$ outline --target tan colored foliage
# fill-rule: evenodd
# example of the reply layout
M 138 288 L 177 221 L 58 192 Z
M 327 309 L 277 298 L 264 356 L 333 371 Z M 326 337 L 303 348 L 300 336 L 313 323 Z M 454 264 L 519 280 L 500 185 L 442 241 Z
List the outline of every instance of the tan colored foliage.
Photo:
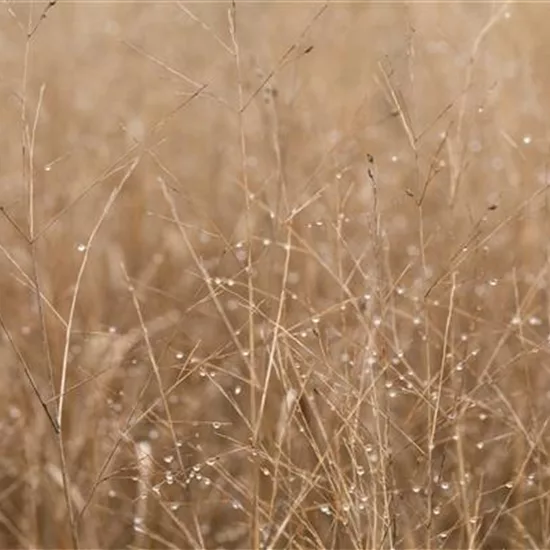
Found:
M 550 90 L 546 56 L 548 5 L 469 3 L 308 3 L 62 2 L 41 3 L 6 2 L 0 6 L 0 152 L 0 244 L 1 404 L 0 543 L 1 547 L 164 548 L 549 548 L 548 487 L 549 306 L 547 173 Z

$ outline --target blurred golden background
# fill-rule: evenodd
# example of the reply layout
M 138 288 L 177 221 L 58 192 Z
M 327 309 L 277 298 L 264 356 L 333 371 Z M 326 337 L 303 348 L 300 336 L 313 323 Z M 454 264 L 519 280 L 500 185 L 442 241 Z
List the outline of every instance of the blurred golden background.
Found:
M 0 8 L 0 307 L 2 374 L 2 472 L 0 476 L 0 546 L 7 548 L 542 548 L 550 546 L 548 458 L 549 215 L 548 198 L 549 102 L 547 5 L 516 2 L 72 2 L 4 2 Z

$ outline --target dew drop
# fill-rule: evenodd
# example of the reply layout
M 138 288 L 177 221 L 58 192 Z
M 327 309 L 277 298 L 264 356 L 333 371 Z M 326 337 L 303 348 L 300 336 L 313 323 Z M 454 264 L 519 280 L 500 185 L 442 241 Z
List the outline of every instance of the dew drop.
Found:
M 17 407 L 12 405 L 9 408 L 9 415 L 11 419 L 15 420 L 19 419 L 22 415 L 22 414 L 21 410 Z
M 498 172 L 504 169 L 504 164 L 503 160 L 499 157 L 496 157 L 491 161 L 491 165 L 492 169 Z
M 478 140 L 472 140 L 471 142 L 470 140 L 469 147 L 470 151 L 476 153 L 480 152 L 482 149 L 482 145 L 480 141 Z

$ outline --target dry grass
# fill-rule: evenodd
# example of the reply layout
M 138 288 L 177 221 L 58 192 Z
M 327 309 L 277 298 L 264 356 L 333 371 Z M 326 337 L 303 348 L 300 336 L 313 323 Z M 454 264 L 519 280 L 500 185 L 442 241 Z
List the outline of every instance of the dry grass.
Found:
M 6 2 L 1 5 L 0 325 L 2 329 L 0 545 L 7 548 L 550 548 L 549 445 L 550 214 L 548 204 L 549 99 L 547 6 L 518 4 L 250 3 L 61 2 Z

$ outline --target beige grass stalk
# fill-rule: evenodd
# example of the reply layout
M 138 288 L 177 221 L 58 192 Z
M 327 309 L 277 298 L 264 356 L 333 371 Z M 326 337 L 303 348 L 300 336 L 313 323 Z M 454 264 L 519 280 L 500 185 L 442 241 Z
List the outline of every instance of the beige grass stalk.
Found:
M 56 419 L 50 412 L 46 402 L 43 398 L 33 375 L 30 367 L 24 356 L 14 340 L 9 330 L 1 313 L 0 314 L 0 326 L 6 336 L 9 343 L 23 368 L 24 373 L 32 388 L 33 392 L 39 401 L 55 432 L 58 433 L 60 429 Z
M 399 116 L 404 129 L 412 151 L 416 153 L 417 149 L 417 140 L 407 108 L 395 87 L 392 83 L 390 78 L 382 63 L 379 63 L 379 68 L 384 78 L 384 82 L 391 99 Z
M 145 440 L 135 443 L 135 450 L 138 463 L 138 478 L 137 501 L 133 521 L 134 532 L 135 534 L 134 539 L 137 545 L 145 545 L 148 538 L 154 541 L 161 543 L 163 547 L 171 548 L 175 550 L 178 546 L 151 531 L 147 526 L 148 510 L 148 504 L 151 497 L 151 482 L 153 478 L 154 470 L 154 464 L 151 444 Z M 166 503 L 158 496 L 157 501 L 164 511 L 187 538 L 188 544 L 193 548 L 200 550 L 201 547 L 192 535 L 185 524 L 178 519 Z
M 126 183 L 135 170 L 141 158 L 137 157 L 133 161 L 120 181 L 111 193 L 96 224 L 92 230 L 86 243 L 84 253 L 76 280 L 70 307 L 68 319 L 66 326 L 65 343 L 61 369 L 61 377 L 59 391 L 59 398 L 57 420 L 59 426 L 62 427 L 64 400 L 68 369 L 70 344 L 76 306 L 82 280 L 89 257 L 91 247 L 95 238 Z
M 247 167 L 246 163 L 247 157 L 247 146 L 244 125 L 244 112 L 245 108 L 243 75 L 243 71 L 239 41 L 237 37 L 237 6 L 236 1 L 232 0 L 231 6 L 228 11 L 228 20 L 237 77 L 239 145 L 241 168 L 241 174 L 245 197 L 245 217 L 246 233 L 248 241 L 247 252 L 248 319 L 248 339 L 250 399 L 250 424 L 255 427 L 253 435 L 252 445 L 255 449 L 257 445 L 257 436 L 259 432 L 256 398 L 256 388 L 258 384 L 258 379 L 256 371 L 256 355 L 254 329 L 255 323 L 254 313 L 255 303 L 253 276 L 252 247 L 250 246 L 252 237 L 251 202 Z M 257 459 L 253 465 L 253 488 L 250 539 L 250 543 L 253 548 L 258 548 L 260 544 L 259 505 L 259 465 Z
M 441 402 L 445 370 L 445 365 L 450 336 L 451 326 L 453 316 L 456 286 L 456 272 L 452 272 L 452 284 L 449 299 L 449 303 L 441 353 L 441 360 L 439 366 L 439 371 L 434 375 L 438 381 L 436 392 L 436 398 L 434 406 L 428 409 L 428 414 L 429 422 L 428 427 L 430 430 L 428 441 L 428 451 L 429 455 L 428 470 L 428 482 L 430 487 L 428 496 L 427 521 L 429 526 L 428 533 L 431 531 L 431 527 L 433 508 L 433 495 L 432 484 L 434 476 L 433 473 L 433 462 L 432 454 L 435 447 L 437 429 L 441 407 Z M 428 543 L 431 548 L 431 538 Z M 431 387 L 432 378 L 429 378 Z
M 45 84 L 41 84 L 33 120 L 30 127 L 27 113 L 31 47 L 31 37 L 37 29 L 49 10 L 56 2 L 48 3 L 33 29 L 33 12 L 32 5 L 28 11 L 27 27 L 23 62 L 22 89 L 20 101 L 21 105 L 20 114 L 22 141 L 22 168 L 23 178 L 27 186 L 27 201 L 28 235 L 24 232 L 8 213 L 4 207 L 0 207 L 0 211 L 4 216 L 16 229 L 30 247 L 34 273 L 34 282 L 28 277 L 6 249 L 2 247 L 3 252 L 36 290 L 38 308 L 43 327 L 44 329 L 44 320 L 40 288 L 38 282 L 34 237 L 35 211 L 34 201 L 35 189 L 35 151 L 37 131 L 44 98 Z M 60 429 L 51 415 L 28 368 L 24 362 L 24 367 L 27 371 L 27 376 L 31 382 L 34 391 L 46 412 L 56 432 Z M 53 372 L 46 332 L 44 331 L 44 342 L 48 363 L 50 382 L 53 389 Z M 13 10 L 8 6 L 9 13 L 19 24 L 19 29 L 24 30 Z
M 98 471 L 93 484 L 83 506 L 79 508 L 79 513 L 76 524 L 83 522 L 86 511 L 89 507 L 99 486 L 105 479 L 104 477 L 115 456 L 122 442 L 132 442 L 129 433 L 132 428 L 140 423 L 157 406 L 161 399 L 155 401 L 130 424 L 137 408 L 138 404 L 130 411 L 126 425 L 127 427 L 114 442 L 110 450 Z M 102 374 L 114 378 L 119 371 L 125 358 L 132 348 L 143 339 L 143 332 L 142 327 L 136 327 L 124 335 L 118 335 L 115 341 L 107 344 L 111 363 Z M 170 312 L 157 318 L 148 323 L 147 328 L 148 335 L 153 336 L 164 331 L 177 323 L 179 317 L 176 312 Z M 91 403 L 91 409 L 95 410 L 99 405 L 98 400 L 93 399 Z M 170 394 L 176 384 L 165 393 Z M 87 379 L 82 384 L 88 383 Z
M 199 270 L 209 291 L 209 294 L 231 338 L 233 343 L 241 356 L 246 362 L 248 368 L 250 369 L 250 358 L 246 358 L 246 354 L 242 345 L 237 337 L 236 330 L 231 323 L 220 301 L 215 288 L 213 286 L 211 278 L 193 245 L 185 227 L 178 213 L 174 200 L 165 182 L 162 178 L 160 181 L 163 194 L 168 205 L 173 218 L 179 230 L 183 242 L 189 251 L 194 263 Z M 251 387 L 251 390 L 258 387 L 256 386 Z
M 195 22 L 199 24 L 203 30 L 204 30 L 215 39 L 216 42 L 228 53 L 234 57 L 235 53 L 231 48 L 220 36 L 220 35 L 213 30 L 211 26 L 206 23 L 200 18 L 195 15 L 183 2 L 177 0 L 177 5 L 179 9 Z
M 287 286 L 288 275 L 291 253 L 291 233 L 289 229 L 287 232 L 287 240 L 285 248 L 286 252 L 281 285 L 281 289 L 279 297 L 279 302 L 276 319 L 275 319 L 272 339 L 269 352 L 267 370 L 262 390 L 259 408 L 257 415 L 254 431 L 254 441 L 258 440 L 260 430 L 263 416 L 268 395 L 268 390 L 275 362 L 275 354 L 278 343 L 279 332 L 282 320 Z
M 481 45 L 495 25 L 500 21 L 507 10 L 509 6 L 510 2 L 506 0 L 499 8 L 489 19 L 480 31 L 474 42 L 470 53 L 470 57 L 465 77 L 465 81 L 458 110 L 458 119 L 456 131 L 454 139 L 449 139 L 447 142 L 451 171 L 451 182 L 449 200 L 449 205 L 454 205 L 456 200 L 457 194 L 460 184 L 460 180 L 463 173 L 466 147 L 463 132 L 464 121 L 468 105 L 468 100 L 469 94 L 473 81 L 473 72 L 477 59 Z
M 78 532 L 76 522 L 76 516 L 73 509 L 72 500 L 70 496 L 71 488 L 63 440 L 63 416 L 67 378 L 69 362 L 69 352 L 72 329 L 78 295 L 82 279 L 89 256 L 90 249 L 99 230 L 120 193 L 126 182 L 137 166 L 139 160 L 139 156 L 132 163 L 120 182 L 113 190 L 99 218 L 88 239 L 83 257 L 76 281 L 72 299 L 66 328 L 65 339 L 65 345 L 61 368 L 61 374 L 57 418 L 57 424 L 59 431 L 59 435 L 58 439 L 64 484 L 63 482 L 74 546 L 78 548 Z
M 174 448 L 182 474 L 185 472 L 185 466 L 181 454 L 170 408 L 164 387 L 160 370 L 152 345 L 149 332 L 144 319 L 140 303 L 137 298 L 135 290 L 130 283 L 130 279 L 124 265 L 122 267 L 124 275 L 128 283 L 131 296 L 134 307 L 139 320 L 139 325 L 141 329 L 149 360 L 154 373 L 167 422 Z
M 502 515 L 506 512 L 509 502 L 512 497 L 514 488 L 519 484 L 524 473 L 528 465 L 532 458 L 533 454 L 537 452 L 539 445 L 549 423 L 550 423 L 550 419 L 547 419 L 540 428 L 535 438 L 534 443 L 530 445 L 527 454 L 522 462 L 516 475 L 516 479 L 513 487 L 502 501 L 498 507 L 498 511 L 495 515 L 492 521 L 485 530 L 485 534 L 478 543 L 478 548 L 484 548 L 484 546 L 493 529 Z
M 34 178 L 35 166 L 35 151 L 36 139 L 39 117 L 43 102 L 46 85 L 43 83 L 40 88 L 39 96 L 35 115 L 31 133 L 27 138 L 29 145 L 28 161 L 29 183 L 28 196 L 29 194 L 29 228 L 28 243 L 31 249 L 31 253 L 33 270 L 33 280 L 36 291 L 36 301 L 42 329 L 43 344 L 48 370 L 51 394 L 55 396 L 55 383 L 50 345 L 47 331 L 44 307 L 42 301 L 39 280 L 39 274 L 37 262 L 35 231 L 35 204 L 34 200 L 35 190 Z M 36 31 L 41 21 L 45 18 L 48 11 L 56 2 L 50 1 L 44 10 L 35 28 Z
M 148 441 L 135 442 L 135 448 L 138 470 L 137 494 L 135 511 L 133 521 L 135 535 L 134 542 L 137 546 L 144 546 L 146 542 L 144 528 L 144 523 L 147 518 L 148 499 L 153 471 L 152 448 Z

